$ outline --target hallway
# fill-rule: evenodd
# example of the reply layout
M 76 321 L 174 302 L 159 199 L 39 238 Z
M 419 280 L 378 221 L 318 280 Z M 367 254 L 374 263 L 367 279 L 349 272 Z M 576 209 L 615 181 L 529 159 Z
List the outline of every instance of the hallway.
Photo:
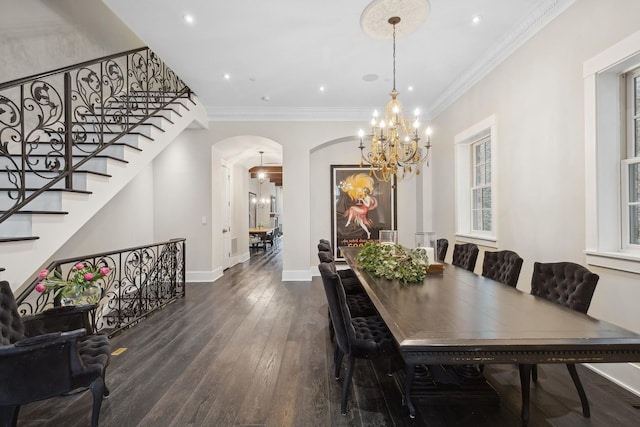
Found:
M 100 420 L 103 427 L 164 426 L 451 426 L 520 426 L 520 390 L 517 369 L 509 365 L 487 366 L 485 372 L 503 400 L 499 407 L 484 407 L 476 405 L 422 407 L 415 420 L 409 419 L 393 380 L 385 375 L 385 363 L 358 361 L 347 416 L 340 416 L 340 384 L 332 376 L 332 346 L 329 342 L 326 299 L 319 276 L 311 282 L 281 282 L 281 244 L 265 252 L 257 250 L 248 262 L 231 267 L 216 283 L 191 284 L 187 286 L 186 296 L 112 339 L 112 349 L 127 348 L 122 354 L 113 356 L 107 372 L 107 384 L 112 394 L 103 403 Z M 531 426 L 636 426 L 640 421 L 640 399 L 585 369 L 579 368 L 591 405 L 592 419 L 582 418 L 578 398 L 564 365 L 541 365 L 539 383 L 532 388 Z M 52 399 L 22 407 L 18 426 L 89 426 L 91 395 L 86 392 L 74 396 Z

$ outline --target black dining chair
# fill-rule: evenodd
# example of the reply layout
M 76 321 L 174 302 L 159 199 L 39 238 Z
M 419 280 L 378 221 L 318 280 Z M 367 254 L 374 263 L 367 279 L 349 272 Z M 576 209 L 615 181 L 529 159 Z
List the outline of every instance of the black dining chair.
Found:
M 448 246 L 449 244 L 447 239 L 442 238 L 437 240 L 437 261 L 442 262 L 444 262 L 448 250 Z
M 501 250 L 503 251 L 485 252 L 482 269 L 482 276 L 486 277 L 515 288 L 517 284 L 522 266 L 523 260 L 516 252 L 508 250 Z
M 378 315 L 362 317 L 353 317 L 347 303 L 347 298 L 334 265 L 327 263 L 321 263 L 319 267 L 329 307 L 329 312 L 335 331 L 336 346 L 334 350 L 335 378 L 340 378 L 342 360 L 345 355 L 348 359 L 347 374 L 343 381 L 341 405 L 341 415 L 347 415 L 347 405 L 356 359 L 372 359 L 386 357 L 390 367 L 390 359 L 396 350 L 393 338 L 382 318 Z
M 464 244 L 455 244 L 453 254 L 452 264 L 473 272 L 474 271 L 479 251 L 478 245 L 471 243 L 466 243 Z
M 347 290 L 353 284 L 354 287 L 358 289 L 362 288 L 360 281 L 353 270 L 349 268 L 339 269 L 338 273 L 343 281 L 345 281 L 345 286 L 347 286 Z M 320 260 L 320 262 L 331 262 L 335 264 L 335 259 L 332 251 L 325 249 L 320 249 L 325 247 L 325 246 L 318 244 L 318 257 Z
M 93 396 L 91 426 L 97 427 L 103 397 L 108 396 L 109 391 L 105 384 L 105 373 L 111 353 L 111 348 L 106 335 L 92 333 L 84 327 L 89 325 L 86 312 L 80 307 L 56 307 L 38 314 L 21 317 L 9 283 L 3 280 L 0 284 L 0 379 L 0 426 L 16 426 L 19 410 L 21 405 L 67 394 L 73 391 L 89 387 Z M 73 329 L 61 329 L 64 325 Z
M 570 262 L 542 263 L 535 261 L 532 275 L 531 286 L 531 294 L 538 297 L 543 298 L 573 310 L 586 314 L 590 305 L 599 278 L 597 274 L 591 272 L 586 268 L 578 264 Z M 584 417 L 590 418 L 590 410 L 587 397 L 578 375 L 575 364 L 567 363 L 567 368 L 577 390 L 581 403 Z M 530 368 L 532 381 L 537 382 L 537 365 L 520 365 L 521 383 L 528 389 L 522 392 L 529 394 L 528 386 L 529 368 Z

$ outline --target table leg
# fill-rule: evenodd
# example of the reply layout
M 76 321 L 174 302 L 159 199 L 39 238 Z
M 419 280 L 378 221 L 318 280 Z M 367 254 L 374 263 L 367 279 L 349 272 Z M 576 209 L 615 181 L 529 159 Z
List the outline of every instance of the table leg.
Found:
M 530 384 L 532 365 L 530 364 L 520 364 L 519 367 L 521 387 L 522 404 L 521 413 L 521 417 L 525 426 L 528 424 L 529 416 Z
M 415 369 L 415 365 L 406 363 L 405 368 L 404 394 L 406 404 L 408 408 L 410 418 L 415 418 L 415 408 L 412 402 L 411 395 L 411 387 L 413 379 Z

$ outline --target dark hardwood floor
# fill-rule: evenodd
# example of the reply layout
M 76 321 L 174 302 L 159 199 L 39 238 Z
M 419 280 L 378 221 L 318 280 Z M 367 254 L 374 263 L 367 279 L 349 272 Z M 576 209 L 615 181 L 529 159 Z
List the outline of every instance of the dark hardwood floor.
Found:
M 328 335 L 327 302 L 318 276 L 311 282 L 281 282 L 281 247 L 252 254 L 250 261 L 225 271 L 224 277 L 213 283 L 188 285 L 186 298 L 172 304 L 112 339 L 113 349 L 127 348 L 122 354 L 113 356 L 107 373 L 107 383 L 112 393 L 102 406 L 100 425 L 104 427 L 151 426 L 333 426 L 520 426 L 520 390 L 517 366 L 486 366 L 485 374 L 501 396 L 500 406 L 460 405 L 419 406 L 417 419 L 409 418 L 393 379 L 387 376 L 385 362 L 358 361 L 347 416 L 340 416 L 341 382 L 333 380 L 332 347 Z M 532 388 L 530 426 L 640 426 L 640 398 L 580 366 L 579 371 L 591 404 L 592 419 L 583 419 L 578 397 L 564 365 L 539 366 L 539 383 Z M 91 393 L 85 392 L 23 406 L 18 422 L 19 426 L 89 426 Z

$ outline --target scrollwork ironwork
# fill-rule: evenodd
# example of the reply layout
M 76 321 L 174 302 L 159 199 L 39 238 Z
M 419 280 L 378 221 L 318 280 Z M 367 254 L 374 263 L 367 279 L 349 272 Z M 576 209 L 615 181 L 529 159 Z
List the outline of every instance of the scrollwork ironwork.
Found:
M 140 123 L 181 96 L 189 94 L 189 89 L 150 49 L 143 48 L 96 60 L 77 67 L 67 67 L 56 72 L 44 73 L 29 80 L 21 80 L 15 84 L 0 85 L 0 156 L 3 160 L 0 169 L 5 178 L 5 190 L 0 192 L 4 212 L 0 217 L 0 223 L 22 208 L 43 192 L 72 174 L 86 161 L 114 143 Z M 72 180 L 68 180 L 63 187 L 71 185 Z
M 73 273 L 73 266 L 80 262 L 95 268 L 106 267 L 110 270 L 109 274 L 95 282 L 102 290 L 102 296 L 97 305 L 94 315 L 94 324 L 97 330 L 108 332 L 112 335 L 138 322 L 152 312 L 185 295 L 184 254 L 185 239 L 176 239 L 170 241 L 117 251 L 57 261 L 50 264 L 46 270 L 60 270 L 62 277 L 69 278 Z M 36 277 L 28 289 L 16 298 L 21 315 L 35 314 L 59 304 L 49 293 L 40 294 L 34 290 L 39 281 Z

